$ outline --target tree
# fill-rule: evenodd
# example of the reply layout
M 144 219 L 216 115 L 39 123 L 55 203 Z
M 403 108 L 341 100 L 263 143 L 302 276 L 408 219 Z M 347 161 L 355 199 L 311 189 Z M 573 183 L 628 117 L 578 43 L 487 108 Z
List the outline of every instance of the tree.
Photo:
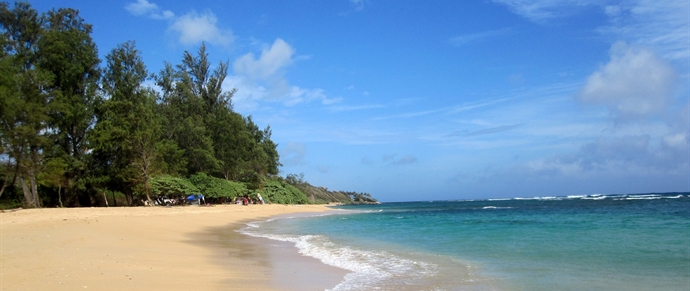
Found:
M 142 92 L 143 94 L 142 99 L 136 111 L 138 115 L 135 125 L 136 130 L 132 132 L 131 141 L 132 139 L 132 149 L 134 154 L 132 166 L 136 167 L 137 175 L 136 181 L 141 185 L 148 201 L 151 201 L 151 194 L 149 182 L 152 176 L 159 172 L 160 166 L 159 155 L 156 150 L 160 135 L 160 120 L 156 113 L 155 93 L 150 88 Z
M 252 147 L 252 138 L 246 129 L 245 120 L 240 114 L 228 111 L 224 112 L 219 112 L 214 120 L 210 125 L 212 129 L 215 153 L 216 157 L 219 162 L 219 171 L 221 176 L 228 180 L 240 181 L 243 170 L 244 160 L 249 154 L 249 152 Z
M 43 21 L 36 11 L 32 9 L 28 3 L 18 3 L 10 10 L 8 4 L 3 1 L 0 5 L 0 27 L 2 31 L 2 50 L 0 57 L 0 141 L 6 178 L 2 188 L 19 181 L 23 192 L 26 204 L 31 207 L 41 207 L 37 190 L 36 177 L 40 172 L 44 157 L 44 149 L 51 144 L 47 138 L 50 107 L 52 93 L 48 87 L 52 78 L 50 74 L 35 64 L 40 57 L 38 46 L 43 31 L 42 26 Z
M 148 73 L 139 52 L 136 48 L 134 42 L 127 42 L 114 49 L 106 56 L 107 64 L 103 72 L 102 86 L 104 95 L 98 107 L 97 114 L 97 122 L 95 126 L 92 142 L 94 146 L 94 167 L 100 169 L 100 175 L 106 178 L 99 180 L 110 182 L 110 188 L 123 192 L 131 203 L 135 188 L 141 187 L 150 201 L 149 183 L 150 177 L 157 172 L 157 163 L 156 144 L 160 139 L 160 124 L 156 109 L 156 94 L 151 89 L 143 87 L 143 82 L 148 78 Z
M 51 133 L 53 141 L 57 146 L 56 155 L 67 162 L 66 177 L 66 193 L 71 193 L 70 198 L 74 198 L 76 193 L 75 185 L 79 180 L 86 170 L 87 137 L 94 124 L 94 113 L 98 81 L 100 73 L 98 68 L 99 60 L 96 46 L 93 42 L 90 35 L 92 31 L 91 25 L 84 22 L 75 9 L 63 8 L 50 11 L 42 17 L 43 27 L 43 32 L 37 43 L 39 56 L 36 65 L 51 74 L 51 81 L 48 87 L 52 92 L 49 129 Z M 77 201 L 72 201 L 71 204 L 91 205 L 91 199 L 87 194 Z
M 230 100 L 235 91 L 222 91 L 222 84 L 227 74 L 228 63 L 221 62 L 213 72 L 210 71 L 210 66 L 204 44 L 202 44 L 196 57 L 187 51 L 183 55 L 182 63 L 173 68 L 171 64 L 166 63 L 165 67 L 156 77 L 156 81 L 162 90 L 162 96 L 159 111 L 164 118 L 163 123 L 163 135 L 168 138 L 174 140 L 178 149 L 184 151 L 186 170 L 182 175 L 189 175 L 199 172 L 214 173 L 220 170 L 220 162 L 215 154 L 215 144 L 213 126 L 220 119 L 226 118 L 231 106 Z M 173 162 L 166 158 L 166 162 L 169 166 Z

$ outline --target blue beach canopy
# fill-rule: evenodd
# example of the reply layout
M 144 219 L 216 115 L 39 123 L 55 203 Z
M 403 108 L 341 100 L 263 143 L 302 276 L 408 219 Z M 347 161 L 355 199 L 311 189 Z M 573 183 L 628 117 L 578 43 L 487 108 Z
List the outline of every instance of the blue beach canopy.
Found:
M 204 198 L 203 194 L 189 194 L 191 195 L 187 196 L 186 200 L 194 200 Z

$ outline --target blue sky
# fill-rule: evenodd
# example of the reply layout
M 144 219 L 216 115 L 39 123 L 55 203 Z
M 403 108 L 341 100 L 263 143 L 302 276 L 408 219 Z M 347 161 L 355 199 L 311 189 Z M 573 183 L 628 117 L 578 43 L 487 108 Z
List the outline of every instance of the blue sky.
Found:
M 638 0 L 622 1 L 556 0 L 434 1 L 374 0 L 284 1 L 263 0 L 231 1 L 168 1 L 146 0 L 116 1 L 29 1 L 40 12 L 56 7 L 75 7 L 94 29 L 93 36 L 102 58 L 120 43 L 134 39 L 150 72 L 157 73 L 165 61 L 178 64 L 185 50 L 194 52 L 205 41 L 212 62 L 229 61 L 231 69 L 223 87 L 239 89 L 232 101 L 235 111 L 252 116 L 260 126 L 270 125 L 281 156 L 283 175 L 303 173 L 311 184 L 334 190 L 368 192 L 383 201 L 399 201 L 682 191 L 690 191 L 690 2 Z

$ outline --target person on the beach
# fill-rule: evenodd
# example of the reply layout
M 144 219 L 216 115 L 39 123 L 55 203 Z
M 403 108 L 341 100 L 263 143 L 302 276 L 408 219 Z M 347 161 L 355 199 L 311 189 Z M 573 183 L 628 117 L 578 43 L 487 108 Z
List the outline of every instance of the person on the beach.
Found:
M 257 193 L 257 196 L 260 202 L 260 204 L 262 204 L 263 206 L 264 202 L 264 201 L 261 195 L 259 194 L 261 193 Z

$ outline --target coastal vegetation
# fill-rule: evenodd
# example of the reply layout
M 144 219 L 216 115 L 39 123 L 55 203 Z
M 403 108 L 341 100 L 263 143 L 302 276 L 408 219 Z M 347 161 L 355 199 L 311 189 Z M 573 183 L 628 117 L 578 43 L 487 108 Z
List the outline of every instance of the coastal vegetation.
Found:
M 193 193 L 203 193 L 210 203 L 229 202 L 240 196 L 262 193 L 267 202 L 296 204 L 315 203 L 351 203 L 355 197 L 372 197 L 331 191 L 311 186 L 301 179 L 279 177 L 279 157 L 270 126 L 262 128 L 249 117 L 233 111 L 232 98 L 236 90 L 225 90 L 222 85 L 228 73 L 228 61 L 212 65 L 203 42 L 196 52 L 185 51 L 180 62 L 176 64 L 166 62 L 160 73 L 149 72 L 134 41 L 122 43 L 108 53 L 104 61 L 99 59 L 97 47 L 91 37 L 92 27 L 73 9 L 63 7 L 41 14 L 24 1 L 12 5 L 0 1 L 0 152 L 0 206 L 5 207 L 62 207 L 142 205 L 161 197 L 181 197 Z

